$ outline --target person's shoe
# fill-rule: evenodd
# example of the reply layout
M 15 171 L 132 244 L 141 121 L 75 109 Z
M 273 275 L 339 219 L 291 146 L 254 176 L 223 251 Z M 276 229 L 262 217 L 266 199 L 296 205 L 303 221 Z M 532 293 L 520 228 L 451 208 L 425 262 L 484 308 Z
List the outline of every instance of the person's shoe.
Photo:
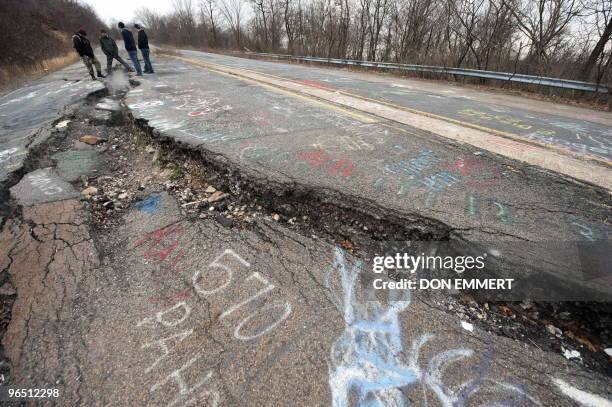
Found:
M 98 79 L 93 75 L 91 75 L 91 79 L 95 81 Z
M 100 72 L 97 73 L 98 78 L 104 78 L 107 77 Z
M 141 73 L 137 73 L 136 76 L 138 76 L 142 77 L 144 75 Z

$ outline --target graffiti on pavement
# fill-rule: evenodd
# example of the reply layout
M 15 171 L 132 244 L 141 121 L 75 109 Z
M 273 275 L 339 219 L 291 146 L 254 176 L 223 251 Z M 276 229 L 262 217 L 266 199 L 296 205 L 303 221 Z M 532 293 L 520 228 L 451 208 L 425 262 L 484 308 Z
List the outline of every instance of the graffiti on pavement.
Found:
M 143 200 L 136 203 L 135 205 L 136 209 L 147 214 L 151 215 L 155 214 L 158 210 L 159 205 L 161 201 L 161 195 L 154 194 Z
M 410 290 L 393 291 L 385 304 L 373 297 L 363 299 L 358 280 L 364 263 L 357 261 L 350 265 L 343 250 L 337 247 L 333 264 L 326 275 L 326 285 L 345 322 L 345 329 L 341 337 L 333 344 L 330 355 L 331 363 L 329 382 L 332 394 L 333 407 L 343 407 L 351 405 L 349 400 L 356 400 L 356 405 L 403 406 L 408 404 L 401 388 L 420 385 L 430 390 L 437 398 L 442 406 L 455 407 L 466 406 L 477 393 L 495 389 L 497 393 L 506 395 L 507 399 L 494 401 L 494 405 L 518 405 L 517 400 L 524 406 L 541 406 L 540 402 L 528 393 L 525 386 L 489 378 L 487 374 L 495 353 L 491 345 L 474 370 L 474 376 L 454 388 L 444 382 L 442 375 L 447 365 L 474 357 L 474 350 L 467 348 L 446 349 L 432 357 L 425 366 L 419 358 L 423 347 L 435 338 L 434 334 L 424 333 L 414 340 L 409 350 L 404 349 L 401 332 L 400 313 L 409 308 L 411 301 Z M 338 293 L 332 281 L 334 277 L 339 278 L 341 293 Z
M 259 272 L 249 272 L 250 264 L 233 250 L 227 248 L 205 267 L 196 269 L 191 279 L 192 285 L 188 290 L 194 290 L 200 298 L 205 299 L 206 304 L 218 303 L 222 308 L 216 319 L 222 326 L 231 326 L 234 339 L 240 341 L 253 341 L 273 331 L 289 318 L 292 312 L 292 304 L 272 292 L 276 290 L 275 285 Z M 180 358 L 174 351 L 179 344 L 194 334 L 199 325 L 196 321 L 190 322 L 194 309 L 198 305 L 197 298 L 187 300 L 186 291 L 174 297 L 179 302 L 139 321 L 137 327 L 153 329 L 152 338 L 140 347 L 148 353 L 158 354 L 145 370 L 146 374 L 159 373 L 163 360 Z M 159 394 L 161 389 L 167 389 L 171 385 L 174 389 L 175 396 L 167 406 L 209 403 L 215 407 L 222 396 L 212 383 L 215 373 L 208 367 L 202 371 L 194 366 L 205 356 L 201 351 L 177 369 L 172 371 L 154 384 L 150 389 L 151 394 Z M 149 251 L 160 243 L 155 241 L 170 235 L 181 235 L 185 229 L 179 225 L 172 225 L 149 234 L 136 242 L 136 248 L 148 241 L 153 243 L 147 253 L 153 256 L 158 254 Z M 230 288 L 241 287 L 242 291 L 250 294 L 245 298 L 236 298 Z M 188 384 L 193 382 L 194 371 L 201 371 L 195 384 Z M 273 300 L 263 303 L 265 297 Z M 189 383 L 186 379 L 187 375 L 192 378 Z

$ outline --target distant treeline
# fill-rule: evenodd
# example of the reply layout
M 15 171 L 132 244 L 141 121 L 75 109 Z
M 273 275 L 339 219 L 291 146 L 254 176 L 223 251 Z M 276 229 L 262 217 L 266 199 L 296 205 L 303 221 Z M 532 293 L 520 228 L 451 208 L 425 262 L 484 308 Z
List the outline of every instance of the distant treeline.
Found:
M 147 27 L 151 36 L 158 42 L 175 45 L 289 53 L 300 55 L 386 61 L 492 70 L 596 81 L 609 82 L 612 77 L 609 73 L 612 62 L 612 0 L 196 0 L 173 0 L 174 11 L 166 16 L 147 9 L 140 10 L 138 17 Z
M 96 38 L 100 29 L 106 27 L 90 6 L 75 0 L 0 0 L 0 44 L 2 44 L 2 57 L 0 61 L 0 69 L 5 71 L 20 68 L 30 69 L 43 63 L 43 61 L 64 56 L 72 50 L 71 36 L 82 26 Z

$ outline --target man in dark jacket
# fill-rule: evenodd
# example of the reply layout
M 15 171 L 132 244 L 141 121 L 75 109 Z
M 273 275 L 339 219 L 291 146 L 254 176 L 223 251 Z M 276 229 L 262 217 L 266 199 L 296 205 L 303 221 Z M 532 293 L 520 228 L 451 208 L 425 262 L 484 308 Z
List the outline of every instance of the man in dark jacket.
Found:
M 87 68 L 93 80 L 96 80 L 96 76 L 94 74 L 93 66 L 95 66 L 97 72 L 97 76 L 101 78 L 105 77 L 101 71 L 101 67 L 99 62 L 95 56 L 89 40 L 87 38 L 87 33 L 82 27 L 78 32 L 74 34 L 73 39 L 73 45 L 78 54 L 81 58 L 84 64 Z
M 106 56 L 107 62 L 107 74 L 112 74 L 112 64 L 114 58 L 123 65 L 129 72 L 133 72 L 133 69 L 120 57 L 117 45 L 113 38 L 110 37 L 105 29 L 101 30 L 101 35 L 99 39 L 101 48 Z
M 133 26 L 138 30 L 137 38 L 138 42 L 138 47 L 140 50 L 144 60 L 145 64 L 144 73 L 154 73 L 154 71 L 150 59 L 150 53 L 147 34 L 144 30 L 138 23 Z
M 131 32 L 125 26 L 123 22 L 119 22 L 118 26 L 121 31 L 121 34 L 124 42 L 124 46 L 137 72 L 137 76 L 141 76 L 143 75 L 142 71 L 138 57 L 136 46 L 134 38 Z

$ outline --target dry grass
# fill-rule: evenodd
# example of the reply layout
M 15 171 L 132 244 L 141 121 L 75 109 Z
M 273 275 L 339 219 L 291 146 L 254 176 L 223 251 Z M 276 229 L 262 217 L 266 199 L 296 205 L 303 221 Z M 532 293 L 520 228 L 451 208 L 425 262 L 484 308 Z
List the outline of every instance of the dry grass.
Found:
M 47 73 L 64 67 L 78 61 L 78 55 L 72 51 L 63 55 L 43 60 L 39 63 L 25 66 L 12 65 L 8 66 L 0 66 L 0 87 L 4 87 L 10 83 L 17 81 L 25 77 L 38 76 L 43 75 Z

